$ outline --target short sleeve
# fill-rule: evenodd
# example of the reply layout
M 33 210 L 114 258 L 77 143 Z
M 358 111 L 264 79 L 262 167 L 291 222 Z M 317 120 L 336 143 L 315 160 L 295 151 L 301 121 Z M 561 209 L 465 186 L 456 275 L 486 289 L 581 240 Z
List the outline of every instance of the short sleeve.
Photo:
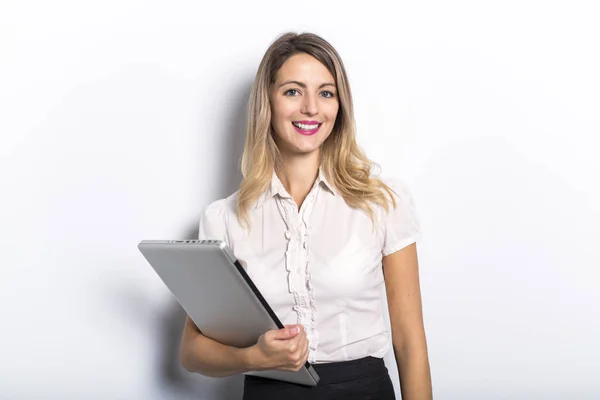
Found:
M 227 237 L 226 214 L 226 199 L 222 199 L 210 203 L 206 208 L 200 220 L 198 238 L 200 240 L 222 240 L 228 243 Z
M 396 207 L 390 206 L 388 213 L 382 210 L 383 216 L 383 242 L 382 255 L 385 256 L 394 253 L 411 244 L 416 242 L 421 236 L 421 228 L 413 197 L 405 183 L 399 180 L 386 180 L 385 183 L 392 189 L 396 203 Z

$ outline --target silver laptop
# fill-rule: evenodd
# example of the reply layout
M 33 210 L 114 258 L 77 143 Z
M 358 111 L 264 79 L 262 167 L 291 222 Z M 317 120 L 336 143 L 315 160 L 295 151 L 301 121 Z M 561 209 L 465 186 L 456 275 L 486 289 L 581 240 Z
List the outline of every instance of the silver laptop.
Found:
M 247 274 L 244 269 L 224 242 L 216 240 L 144 240 L 139 243 L 138 248 L 186 312 L 204 335 L 223 344 L 241 348 L 248 347 L 256 344 L 260 336 L 269 330 L 280 329 L 284 327 Z M 316 386 L 320 379 L 311 364 L 307 362 L 299 371 L 252 371 L 244 374 L 286 381 L 309 386 Z

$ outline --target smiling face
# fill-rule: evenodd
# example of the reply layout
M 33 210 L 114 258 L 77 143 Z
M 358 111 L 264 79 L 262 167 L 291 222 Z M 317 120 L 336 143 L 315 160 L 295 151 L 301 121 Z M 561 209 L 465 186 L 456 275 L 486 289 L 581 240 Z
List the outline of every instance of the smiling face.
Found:
M 271 121 L 275 134 L 275 140 L 281 153 L 285 156 L 318 152 L 321 146 L 330 134 L 334 126 L 339 107 L 338 96 L 334 78 L 325 66 L 312 56 L 304 53 L 300 53 L 292 56 L 284 63 L 277 73 L 275 82 L 272 86 L 270 92 L 271 114 Z

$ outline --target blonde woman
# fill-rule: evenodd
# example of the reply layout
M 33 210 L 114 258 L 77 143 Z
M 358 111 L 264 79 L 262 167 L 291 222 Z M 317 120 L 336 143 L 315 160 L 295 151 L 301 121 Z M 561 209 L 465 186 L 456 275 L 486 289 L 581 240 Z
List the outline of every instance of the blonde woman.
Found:
M 420 229 L 411 195 L 401 181 L 384 181 L 372 175 L 373 164 L 357 146 L 351 90 L 341 58 L 329 43 L 317 35 L 288 33 L 281 36 L 269 47 L 260 64 L 250 96 L 246 142 L 242 158 L 243 180 L 237 193 L 209 204 L 200 222 L 199 238 L 225 240 L 284 325 L 284 329 L 267 332 L 250 348 L 232 348 L 205 337 L 187 317 L 179 357 L 186 370 L 213 377 L 223 377 L 248 371 L 269 369 L 298 370 L 307 360 L 313 364 L 321 379 L 317 387 L 308 387 L 257 377 L 245 376 L 244 399 L 395 399 L 394 389 L 382 358 L 392 346 L 397 362 L 403 400 L 430 399 L 432 395 L 426 339 L 423 324 L 416 244 Z M 382 285 L 386 287 L 391 326 L 391 336 L 384 325 Z

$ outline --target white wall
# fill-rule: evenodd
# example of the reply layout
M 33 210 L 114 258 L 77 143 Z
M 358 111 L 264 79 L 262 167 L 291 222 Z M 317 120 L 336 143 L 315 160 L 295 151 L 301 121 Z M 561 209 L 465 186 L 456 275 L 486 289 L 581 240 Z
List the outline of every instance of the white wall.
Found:
M 220 380 L 186 374 L 177 363 L 177 349 L 183 318 L 176 303 L 136 249 L 139 239 L 194 238 L 200 212 L 208 202 L 233 192 L 240 179 L 235 167 L 243 144 L 245 104 L 259 60 L 272 40 L 287 29 L 318 32 L 337 48 L 346 63 L 354 93 L 360 142 L 369 156 L 380 163 L 385 174 L 403 178 L 414 192 L 425 235 L 419 246 L 425 319 L 436 399 L 600 399 L 600 294 L 599 290 L 600 162 L 597 155 L 600 130 L 599 7 L 596 2 L 508 1 L 427 1 L 396 5 L 371 1 L 351 6 L 346 2 L 178 2 L 126 0 L 97 2 L 4 0 L 0 5 L 0 317 L 0 399 L 236 399 L 241 389 L 240 377 Z M 391 354 L 385 359 L 397 385 L 397 377 Z

